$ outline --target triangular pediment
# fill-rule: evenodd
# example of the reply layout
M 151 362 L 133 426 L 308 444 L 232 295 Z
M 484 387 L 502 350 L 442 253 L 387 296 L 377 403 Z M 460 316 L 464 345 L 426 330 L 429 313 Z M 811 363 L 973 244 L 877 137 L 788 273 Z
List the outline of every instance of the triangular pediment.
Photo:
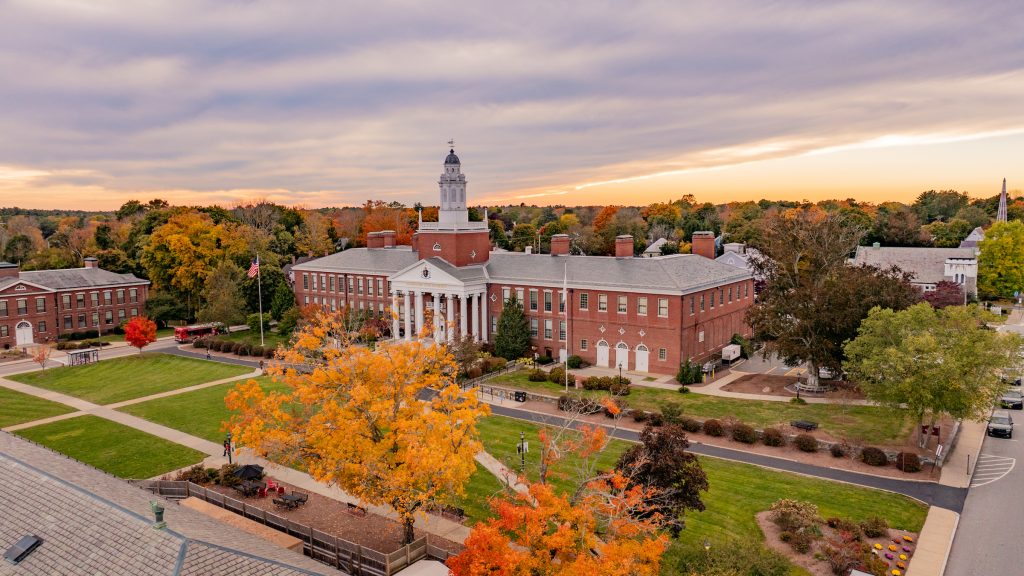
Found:
M 450 264 L 439 258 L 435 257 L 421 260 L 393 274 L 389 279 L 394 283 L 407 283 L 452 286 L 463 286 L 464 282 L 450 273 L 446 268 L 451 268 Z
M 44 292 L 55 292 L 52 288 L 24 280 L 20 279 L 14 281 L 0 289 L 0 293 L 7 295 L 23 293 Z

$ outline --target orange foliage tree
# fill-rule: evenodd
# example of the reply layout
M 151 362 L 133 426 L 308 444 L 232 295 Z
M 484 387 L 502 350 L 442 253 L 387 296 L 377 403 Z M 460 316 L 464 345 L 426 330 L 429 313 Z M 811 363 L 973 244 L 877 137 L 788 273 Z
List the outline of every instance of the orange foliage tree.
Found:
M 149 344 L 156 341 L 156 324 L 144 316 L 138 316 L 130 320 L 125 326 L 125 340 L 131 345 L 139 349 L 140 355 L 143 348 Z
M 431 502 L 444 502 L 464 493 L 464 484 L 475 471 L 474 455 L 481 449 L 476 422 L 490 411 L 471 391 L 462 391 L 455 383 L 456 367 L 446 348 L 418 341 L 384 341 L 373 350 L 350 344 L 351 333 L 342 315 L 319 309 L 297 333 L 291 347 L 279 354 L 283 364 L 271 366 L 270 375 L 288 386 L 285 391 L 267 393 L 253 380 L 237 386 L 226 398 L 227 408 L 237 411 L 228 424 L 238 444 L 279 463 L 301 467 L 319 481 L 332 483 L 366 503 L 391 507 L 404 524 L 404 543 L 413 541 L 415 513 Z M 420 399 L 423 388 L 434 390 L 429 400 Z M 301 371 L 290 366 L 305 366 Z
M 51 354 L 52 350 L 49 346 L 50 345 L 42 344 L 36 346 L 32 353 L 32 359 L 41 366 L 41 369 L 45 369 L 45 365 Z

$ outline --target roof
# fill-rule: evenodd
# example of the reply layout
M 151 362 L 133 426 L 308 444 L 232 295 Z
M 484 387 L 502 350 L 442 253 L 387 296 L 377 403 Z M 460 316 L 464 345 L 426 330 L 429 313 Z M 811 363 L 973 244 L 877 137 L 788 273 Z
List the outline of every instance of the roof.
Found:
M 644 251 L 645 254 L 661 254 L 661 247 L 668 242 L 665 238 L 659 238 L 650 244 Z
M 853 264 L 867 264 L 882 268 L 897 266 L 902 270 L 912 274 L 914 283 L 935 284 L 945 279 L 945 261 L 951 258 L 975 260 L 976 254 L 974 248 L 892 247 L 858 246 L 855 257 L 851 260 Z
M 977 247 L 979 242 L 985 238 L 984 230 L 980 227 L 976 227 L 959 245 L 960 248 L 973 248 Z
M 75 268 L 71 269 L 40 270 L 36 271 L 21 271 L 19 275 L 20 279 L 35 283 L 56 290 L 97 287 L 118 285 L 149 284 L 149 281 L 141 279 L 132 274 L 121 274 L 98 268 Z
M 393 274 L 419 261 L 419 256 L 411 250 L 411 246 L 397 246 L 393 248 L 353 248 L 315 259 L 293 266 L 292 271 L 330 271 L 372 274 Z
M 454 153 L 454 149 L 451 149 L 449 155 L 446 157 L 445 162 L 446 165 L 453 164 L 459 165 L 460 163 L 458 156 Z
M 6 549 L 24 535 L 32 534 L 42 538 L 42 545 L 17 565 L 0 563 L 0 576 L 42 574 L 131 576 L 196 575 L 219 574 L 296 576 L 301 575 L 333 575 L 342 573 L 295 552 L 278 547 L 188 508 L 164 501 L 148 492 L 91 467 L 6 433 L 0 433 L 0 520 L 0 548 Z M 158 530 L 152 527 L 151 500 L 159 500 L 165 507 L 166 529 Z

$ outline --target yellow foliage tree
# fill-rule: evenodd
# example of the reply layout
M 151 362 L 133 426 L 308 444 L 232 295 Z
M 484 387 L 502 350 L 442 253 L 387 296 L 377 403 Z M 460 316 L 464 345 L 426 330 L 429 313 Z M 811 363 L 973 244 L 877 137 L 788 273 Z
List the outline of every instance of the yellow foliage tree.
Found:
M 225 398 L 228 408 L 237 411 L 229 425 L 238 445 L 248 447 L 264 457 L 288 465 L 300 465 L 319 481 L 335 484 L 367 504 L 388 506 L 398 514 L 404 526 L 404 543 L 412 542 L 415 514 L 431 501 L 443 502 L 464 493 L 464 484 L 475 471 L 474 456 L 482 447 L 476 426 L 477 420 L 489 412 L 472 391 L 463 391 L 455 384 L 456 364 L 446 348 L 419 341 L 381 342 L 374 350 L 350 344 L 352 336 L 340 314 L 319 309 L 295 336 L 293 345 L 280 355 L 285 366 L 304 365 L 304 370 L 274 366 L 270 373 L 289 387 L 283 392 L 265 393 L 254 380 L 238 386 Z M 419 397 L 425 388 L 433 390 L 429 401 Z

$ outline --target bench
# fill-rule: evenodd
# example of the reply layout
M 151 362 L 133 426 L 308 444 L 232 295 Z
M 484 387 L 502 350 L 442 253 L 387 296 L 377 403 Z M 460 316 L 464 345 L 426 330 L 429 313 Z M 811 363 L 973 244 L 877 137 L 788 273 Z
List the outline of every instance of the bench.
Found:
M 354 516 L 361 517 L 365 517 L 367 514 L 367 510 L 362 507 L 352 503 L 347 503 L 347 509 L 348 513 Z
M 818 428 L 818 424 L 816 422 L 805 420 L 794 420 L 796 421 L 791 421 L 790 425 L 796 428 L 809 432 L 814 430 Z

